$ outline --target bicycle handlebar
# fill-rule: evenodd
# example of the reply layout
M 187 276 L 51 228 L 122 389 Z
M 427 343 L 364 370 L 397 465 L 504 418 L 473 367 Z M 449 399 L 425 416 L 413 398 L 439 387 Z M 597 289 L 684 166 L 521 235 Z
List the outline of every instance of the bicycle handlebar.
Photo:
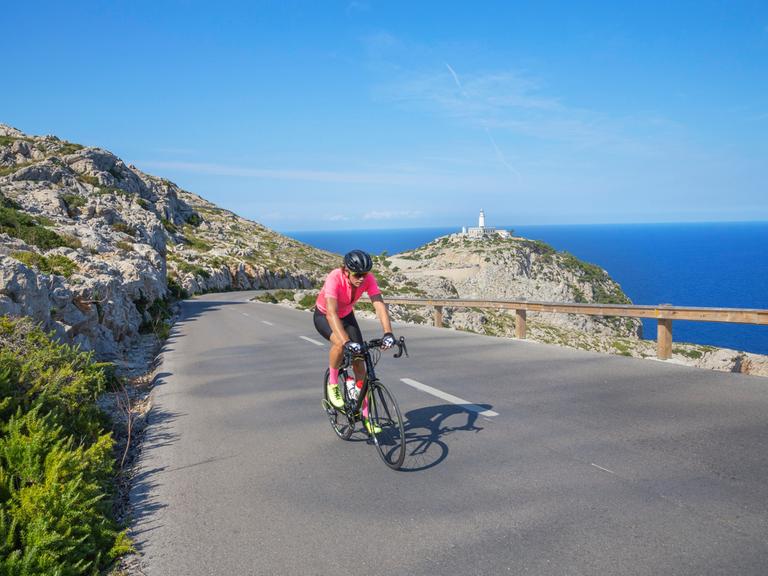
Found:
M 404 353 L 406 357 L 409 357 L 405 342 L 405 338 L 401 336 L 398 340 L 396 340 L 394 345 L 399 349 L 393 356 L 396 358 L 400 358 Z M 363 351 L 366 352 L 372 348 L 382 348 L 383 344 L 383 338 L 376 338 L 363 343 Z M 344 350 L 345 364 L 350 363 L 353 356 L 347 349 Z

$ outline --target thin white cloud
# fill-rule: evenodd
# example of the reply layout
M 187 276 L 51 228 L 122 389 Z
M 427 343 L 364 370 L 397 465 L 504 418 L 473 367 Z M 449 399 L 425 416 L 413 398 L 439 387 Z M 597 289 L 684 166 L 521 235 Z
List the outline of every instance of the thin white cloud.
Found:
M 327 171 L 292 169 L 275 169 L 257 168 L 209 163 L 202 163 L 175 161 L 148 161 L 135 161 L 142 170 L 152 170 L 157 173 L 176 172 L 226 177 L 251 178 L 259 180 L 290 181 L 366 186 L 377 188 L 387 186 L 394 189 L 454 191 L 480 187 L 492 188 L 499 184 L 493 174 L 469 174 L 455 171 L 451 168 L 435 169 L 414 164 L 382 167 L 373 167 L 369 170 L 349 171 Z
M 332 215 L 326 218 L 326 220 L 334 222 L 345 221 L 347 221 L 351 219 L 350 217 L 340 214 L 335 214 L 337 215 Z
M 364 172 L 306 170 L 296 169 L 274 169 L 256 168 L 207 163 L 202 163 L 171 161 L 144 161 L 136 163 L 148 168 L 210 175 L 236 177 L 247 177 L 260 179 L 336 183 L 411 185 L 425 185 L 430 186 L 442 184 L 451 180 L 449 176 L 435 176 L 427 173 L 383 172 L 378 171 Z
M 379 89 L 378 94 L 381 98 L 411 106 L 416 106 L 483 129 L 486 133 L 499 161 L 514 171 L 511 163 L 507 161 L 492 130 L 498 135 L 509 133 L 527 136 L 543 140 L 565 142 L 579 146 L 605 146 L 641 148 L 656 148 L 652 145 L 646 145 L 648 134 L 640 135 L 632 130 L 635 118 L 610 117 L 590 110 L 566 106 L 559 98 L 546 94 L 541 82 L 529 75 L 512 71 L 503 71 L 487 73 L 458 73 L 449 63 L 443 62 L 448 72 L 411 73 L 402 75 L 401 79 Z
M 418 211 L 371 211 L 366 213 L 361 217 L 365 220 L 382 220 L 405 219 L 414 219 L 422 216 L 422 212 Z

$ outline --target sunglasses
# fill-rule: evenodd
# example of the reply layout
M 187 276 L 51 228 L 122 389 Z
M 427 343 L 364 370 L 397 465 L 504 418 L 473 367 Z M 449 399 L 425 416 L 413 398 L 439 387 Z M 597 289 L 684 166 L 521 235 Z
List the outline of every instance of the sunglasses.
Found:
M 354 273 L 350 272 L 350 275 L 357 279 L 361 279 L 366 277 L 367 273 L 367 272 L 358 273 Z

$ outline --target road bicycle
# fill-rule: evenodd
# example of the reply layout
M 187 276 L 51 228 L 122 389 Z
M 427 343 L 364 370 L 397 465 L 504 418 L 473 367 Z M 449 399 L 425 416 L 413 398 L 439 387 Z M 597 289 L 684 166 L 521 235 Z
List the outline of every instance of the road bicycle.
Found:
M 402 466 L 405 456 L 405 435 L 403 422 L 400 410 L 394 396 L 376 376 L 375 367 L 381 357 L 382 339 L 374 339 L 363 343 L 361 353 L 353 354 L 345 349 L 342 364 L 339 373 L 339 386 L 344 402 L 344 407 L 336 409 L 330 402 L 327 395 L 327 385 L 330 371 L 326 369 L 323 385 L 323 407 L 337 436 L 344 440 L 348 440 L 354 432 L 356 423 L 362 422 L 362 409 L 364 398 L 368 398 L 368 414 L 369 426 L 362 426 L 362 430 L 368 434 L 369 440 L 374 443 L 381 458 L 391 468 L 397 470 Z M 362 386 L 357 393 L 347 389 L 346 381 L 349 377 L 354 378 L 352 363 L 359 360 L 364 360 L 366 371 Z M 399 359 L 403 354 L 408 355 L 404 336 L 394 343 L 398 350 L 393 356 Z

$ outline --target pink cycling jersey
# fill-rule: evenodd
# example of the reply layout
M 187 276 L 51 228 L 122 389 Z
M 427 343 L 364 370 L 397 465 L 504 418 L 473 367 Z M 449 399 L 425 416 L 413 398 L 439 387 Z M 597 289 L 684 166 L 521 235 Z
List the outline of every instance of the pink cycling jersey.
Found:
M 373 274 L 369 272 L 365 277 L 360 287 L 355 289 L 352 285 L 342 269 L 338 268 L 329 273 L 319 294 L 316 301 L 316 307 L 321 313 L 326 314 L 327 310 L 326 297 L 336 298 L 337 302 L 338 316 L 342 318 L 350 314 L 353 310 L 354 304 L 359 300 L 363 293 L 367 293 L 370 297 L 381 293 L 375 278 Z

